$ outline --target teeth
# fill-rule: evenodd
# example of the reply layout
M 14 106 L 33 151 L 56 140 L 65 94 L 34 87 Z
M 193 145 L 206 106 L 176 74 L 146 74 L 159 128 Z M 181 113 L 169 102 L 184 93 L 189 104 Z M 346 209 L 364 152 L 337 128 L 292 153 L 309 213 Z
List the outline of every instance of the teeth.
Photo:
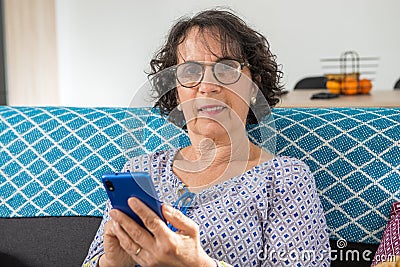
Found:
M 212 107 L 206 108 L 202 108 L 201 111 L 207 111 L 211 112 L 214 111 L 221 110 L 224 108 L 220 106 L 216 107 Z

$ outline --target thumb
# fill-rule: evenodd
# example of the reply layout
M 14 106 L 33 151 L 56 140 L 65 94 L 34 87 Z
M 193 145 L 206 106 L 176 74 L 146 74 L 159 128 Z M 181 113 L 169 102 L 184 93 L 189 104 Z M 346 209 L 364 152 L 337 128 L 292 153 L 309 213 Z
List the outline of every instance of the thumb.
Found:
M 176 228 L 179 229 L 179 233 L 186 235 L 188 235 L 194 237 L 198 235 L 199 229 L 198 225 L 192 220 L 187 217 L 181 212 L 168 204 L 164 203 L 162 206 L 162 212 L 166 220 Z

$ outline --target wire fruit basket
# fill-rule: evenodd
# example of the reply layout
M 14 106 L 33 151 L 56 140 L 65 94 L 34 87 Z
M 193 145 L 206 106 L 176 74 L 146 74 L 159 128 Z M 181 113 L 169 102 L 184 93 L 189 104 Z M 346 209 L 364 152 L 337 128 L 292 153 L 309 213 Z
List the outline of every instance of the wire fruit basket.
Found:
M 342 53 L 339 60 L 340 66 L 340 73 L 330 74 L 324 74 L 327 78 L 327 82 L 326 86 L 331 93 L 336 94 L 350 95 L 363 94 L 369 94 L 372 88 L 372 84 L 371 80 L 366 78 L 360 79 L 360 58 L 357 52 L 353 51 L 347 51 Z

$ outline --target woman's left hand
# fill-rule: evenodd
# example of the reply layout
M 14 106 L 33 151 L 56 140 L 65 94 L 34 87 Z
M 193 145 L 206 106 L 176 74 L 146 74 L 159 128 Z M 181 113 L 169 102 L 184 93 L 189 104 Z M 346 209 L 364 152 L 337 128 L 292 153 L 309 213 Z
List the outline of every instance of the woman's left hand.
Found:
M 122 248 L 132 257 L 134 261 L 143 266 L 216 266 L 214 260 L 208 256 L 200 245 L 199 228 L 197 224 L 179 211 L 166 204 L 162 204 L 162 212 L 166 220 L 179 230 L 174 232 L 149 208 L 142 202 L 136 198 L 131 198 L 127 201 L 130 207 L 141 219 L 146 227 L 153 235 L 153 236 L 133 220 L 122 212 L 117 210 L 111 210 L 110 215 L 114 221 L 122 227 L 116 227 L 116 234 Z

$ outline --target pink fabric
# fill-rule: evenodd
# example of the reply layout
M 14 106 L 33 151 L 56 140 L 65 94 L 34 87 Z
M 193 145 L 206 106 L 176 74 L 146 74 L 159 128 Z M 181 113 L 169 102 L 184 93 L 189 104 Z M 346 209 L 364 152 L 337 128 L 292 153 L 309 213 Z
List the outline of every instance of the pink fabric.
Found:
M 400 202 L 396 202 L 392 204 L 392 208 L 389 221 L 384 232 L 382 240 L 375 255 L 372 265 L 373 266 L 381 262 L 388 261 L 393 261 L 396 256 L 400 256 Z

